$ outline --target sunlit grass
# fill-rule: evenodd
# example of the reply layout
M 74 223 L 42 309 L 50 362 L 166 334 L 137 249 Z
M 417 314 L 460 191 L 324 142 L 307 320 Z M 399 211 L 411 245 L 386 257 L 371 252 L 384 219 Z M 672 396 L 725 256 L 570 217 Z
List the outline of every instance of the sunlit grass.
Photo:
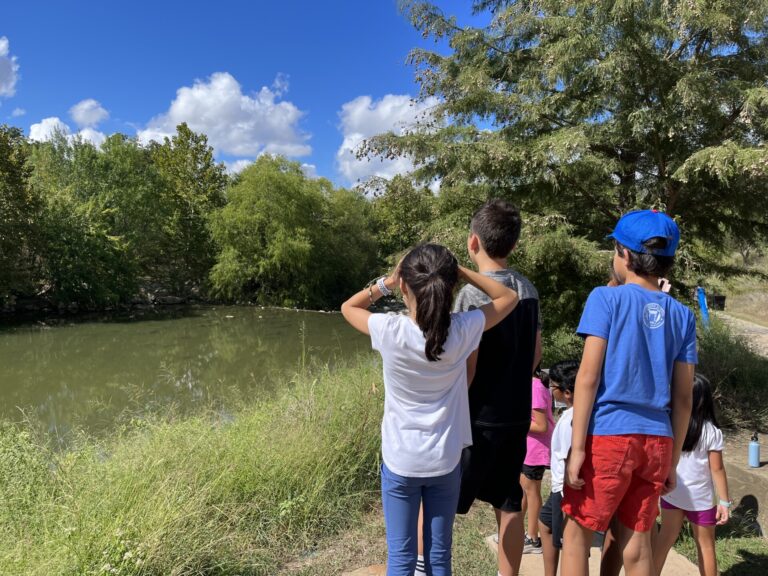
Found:
M 380 368 L 367 357 L 353 366 L 304 371 L 283 396 L 242 410 L 232 422 L 218 422 L 206 417 L 141 425 L 104 441 L 85 440 L 64 454 L 52 451 L 26 429 L 5 426 L 0 434 L 0 574 L 76 575 L 189 574 L 274 574 L 280 564 L 316 546 L 323 538 L 352 526 L 378 499 L 379 428 L 382 399 Z

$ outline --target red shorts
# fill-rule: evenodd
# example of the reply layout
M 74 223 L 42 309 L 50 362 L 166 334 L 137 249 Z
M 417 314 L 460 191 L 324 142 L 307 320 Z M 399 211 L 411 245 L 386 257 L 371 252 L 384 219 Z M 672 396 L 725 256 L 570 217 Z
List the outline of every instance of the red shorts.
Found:
M 670 437 L 635 434 L 607 436 L 588 435 L 585 448 L 586 456 L 580 474 L 585 483 L 581 490 L 575 490 L 565 485 L 562 506 L 563 513 L 573 518 L 581 525 L 595 531 L 606 531 L 612 518 L 616 513 L 620 522 L 636 532 L 646 532 L 651 529 L 658 514 L 659 498 L 671 467 L 673 441 Z

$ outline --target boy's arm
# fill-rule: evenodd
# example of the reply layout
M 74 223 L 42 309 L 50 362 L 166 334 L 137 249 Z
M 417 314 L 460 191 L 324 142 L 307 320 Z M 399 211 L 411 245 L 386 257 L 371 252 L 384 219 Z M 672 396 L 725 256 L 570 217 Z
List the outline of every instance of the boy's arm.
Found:
M 535 348 L 534 355 L 534 360 L 532 369 L 532 373 L 535 373 L 536 369 L 539 365 L 541 361 L 542 355 L 542 332 L 540 328 L 538 328 L 536 334 Z
M 662 493 L 667 494 L 676 487 L 676 470 L 689 424 L 692 406 L 692 393 L 695 365 L 688 363 L 676 361 L 673 368 L 671 397 L 672 413 L 673 444 L 672 465 Z
M 576 393 L 574 397 L 572 429 L 572 438 L 571 451 L 567 463 L 565 479 L 568 485 L 575 489 L 581 489 L 584 483 L 580 476 L 580 470 L 585 458 L 585 448 L 587 431 L 601 374 L 607 344 L 607 340 L 596 336 L 586 336 L 583 354 L 575 385 Z
M 375 301 L 383 296 L 375 283 L 368 288 L 364 288 L 352 296 L 341 305 L 341 311 L 346 321 L 357 330 L 367 335 L 369 335 L 368 320 L 372 313 L 368 309 Z M 384 282 L 387 288 L 391 290 L 395 288 L 398 282 L 395 275 L 391 275 L 386 278 Z
M 479 307 L 485 317 L 485 326 L 484 330 L 488 330 L 500 322 L 515 308 L 519 301 L 519 297 L 516 291 L 489 277 L 473 271 L 459 265 L 459 276 L 472 285 L 484 292 L 492 301 Z
M 718 450 L 714 450 L 708 452 L 709 461 L 709 465 L 713 480 L 718 496 L 721 501 L 730 501 L 728 489 L 727 477 L 723 462 L 722 452 Z M 730 513 L 730 507 L 718 504 L 716 517 L 718 526 L 724 524 L 728 521 Z

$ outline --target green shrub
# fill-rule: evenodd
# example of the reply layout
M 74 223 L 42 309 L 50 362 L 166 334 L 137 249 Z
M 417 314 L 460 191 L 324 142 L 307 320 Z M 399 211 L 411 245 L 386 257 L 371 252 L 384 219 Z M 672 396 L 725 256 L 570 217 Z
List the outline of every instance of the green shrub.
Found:
M 699 327 L 699 361 L 698 370 L 710 379 L 714 387 L 715 397 L 720 407 L 724 425 L 764 430 L 768 428 L 768 365 L 768 359 L 757 354 L 743 337 L 734 335 L 722 322 L 714 319 L 709 330 Z

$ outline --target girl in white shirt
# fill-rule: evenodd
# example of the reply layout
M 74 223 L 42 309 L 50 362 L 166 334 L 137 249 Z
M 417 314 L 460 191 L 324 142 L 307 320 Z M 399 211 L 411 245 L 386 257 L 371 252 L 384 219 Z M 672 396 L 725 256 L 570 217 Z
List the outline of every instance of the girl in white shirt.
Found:
M 729 518 L 731 502 L 728 496 L 727 478 L 722 459 L 723 437 L 715 418 L 713 398 L 709 381 L 697 373 L 694 379 L 692 414 L 677 470 L 677 483 L 675 488 L 661 498 L 662 526 L 653 547 L 656 574 L 660 574 L 669 551 L 677 539 L 685 517 L 691 523 L 698 552 L 699 571 L 702 576 L 717 576 L 717 567 L 715 549 L 715 526 L 725 524 Z M 719 499 L 715 506 L 715 488 Z
M 436 244 L 425 244 L 416 247 L 403 258 L 394 274 L 380 279 L 351 297 L 340 307 L 344 317 L 354 328 L 371 337 L 372 345 L 382 356 L 385 394 L 382 428 L 382 494 L 388 550 L 387 576 L 412 576 L 417 561 L 417 522 L 420 503 L 424 505 L 425 562 L 428 575 L 451 576 L 452 527 L 459 494 L 461 452 L 471 441 L 467 385 L 466 360 L 479 344 L 482 332 L 494 326 L 513 310 L 518 301 L 517 293 L 491 278 L 461 267 L 447 248 Z M 463 313 L 451 313 L 454 290 L 460 278 L 483 290 L 492 301 L 476 310 Z M 399 287 L 409 315 L 373 314 L 366 308 L 383 295 L 388 295 L 395 287 Z

